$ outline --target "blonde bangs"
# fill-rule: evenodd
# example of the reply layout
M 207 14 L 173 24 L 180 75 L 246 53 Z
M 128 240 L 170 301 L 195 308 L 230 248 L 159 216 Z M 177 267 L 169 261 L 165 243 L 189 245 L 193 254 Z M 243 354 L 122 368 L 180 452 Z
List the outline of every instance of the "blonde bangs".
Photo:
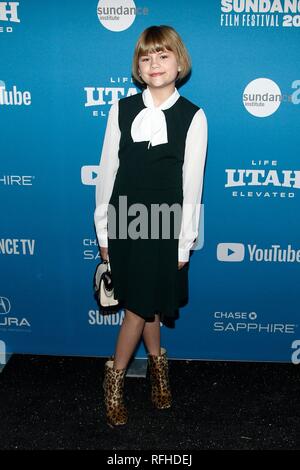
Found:
M 191 66 L 191 61 L 188 52 L 183 43 L 178 33 L 172 27 L 164 25 L 159 26 L 152 26 L 143 31 L 139 38 L 135 47 L 132 68 L 132 74 L 135 80 L 144 85 L 144 82 L 139 75 L 138 68 L 139 70 L 139 57 L 152 53 L 168 50 L 172 51 L 176 55 L 178 63 L 180 64 L 181 70 L 178 75 L 177 80 L 181 80 L 190 72 Z

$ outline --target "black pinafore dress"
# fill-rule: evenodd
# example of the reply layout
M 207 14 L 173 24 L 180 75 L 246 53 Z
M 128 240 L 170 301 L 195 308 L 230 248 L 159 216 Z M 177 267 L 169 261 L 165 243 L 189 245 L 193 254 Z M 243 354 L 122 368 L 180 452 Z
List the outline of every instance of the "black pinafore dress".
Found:
M 154 314 L 159 314 L 163 323 L 178 317 L 178 309 L 188 303 L 188 278 L 189 262 L 178 270 L 178 236 L 180 229 L 170 210 L 170 236 L 165 239 L 162 235 L 162 222 L 157 236 L 151 237 L 151 208 L 154 204 L 159 205 L 166 204 L 170 207 L 175 203 L 182 207 L 183 195 L 182 167 L 184 158 L 186 135 L 194 115 L 200 108 L 181 96 L 177 100 L 169 109 L 164 110 L 167 127 L 168 143 L 149 147 L 149 141 L 134 142 L 131 136 L 131 125 L 137 114 L 145 107 L 141 93 L 119 100 L 119 126 L 121 133 L 119 149 L 119 166 L 109 204 L 115 209 L 108 209 L 108 252 L 114 286 L 115 297 L 120 301 L 120 306 L 130 310 L 148 321 L 154 321 Z M 148 210 L 148 237 L 130 237 L 130 226 L 141 213 L 129 211 L 132 204 L 141 204 Z M 124 234 L 124 224 L 128 231 Z M 145 212 L 143 212 L 143 223 L 145 220 Z

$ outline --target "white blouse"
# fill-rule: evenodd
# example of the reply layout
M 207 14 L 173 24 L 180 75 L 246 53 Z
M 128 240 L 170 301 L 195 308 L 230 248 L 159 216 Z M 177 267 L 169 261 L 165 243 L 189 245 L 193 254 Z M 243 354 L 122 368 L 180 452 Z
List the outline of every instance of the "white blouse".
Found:
M 201 107 L 195 114 L 192 120 L 186 136 L 184 160 L 182 169 L 183 183 L 183 199 L 181 228 L 178 243 L 178 261 L 189 262 L 190 253 L 198 234 L 205 162 L 206 156 L 208 132 L 206 115 Z M 119 165 L 118 150 L 119 152 L 120 131 L 118 123 L 118 101 L 111 105 L 109 112 L 104 138 L 99 166 L 99 172 L 96 182 L 96 206 L 94 218 L 99 247 L 108 247 L 107 221 L 107 213 L 108 205 L 113 189 L 115 178 Z M 167 129 L 164 113 L 160 110 L 169 108 L 176 102 L 180 95 L 176 87 L 173 94 L 158 107 L 154 105 L 148 86 L 141 94 L 146 107 L 135 117 L 131 127 L 131 134 L 134 141 L 149 141 L 148 147 L 168 142 Z

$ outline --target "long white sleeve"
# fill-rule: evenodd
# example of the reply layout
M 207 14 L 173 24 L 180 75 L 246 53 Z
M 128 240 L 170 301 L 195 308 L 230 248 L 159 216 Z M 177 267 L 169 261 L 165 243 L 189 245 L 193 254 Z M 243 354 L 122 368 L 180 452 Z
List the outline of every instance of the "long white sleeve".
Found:
M 96 208 L 94 214 L 94 219 L 98 241 L 100 247 L 108 247 L 107 218 L 108 204 L 112 193 L 116 175 L 119 165 L 119 159 L 118 155 L 120 138 L 120 131 L 118 123 L 118 101 L 111 105 L 109 113 L 104 137 L 99 167 L 99 171 L 96 183 L 95 197 L 96 201 Z
M 203 185 L 204 169 L 206 157 L 208 130 L 206 115 L 201 107 L 195 114 L 189 128 L 186 139 L 184 160 L 183 167 L 183 205 L 181 227 L 178 243 L 178 261 L 185 262 L 189 261 L 190 251 L 198 235 L 198 228 L 200 215 L 201 201 Z

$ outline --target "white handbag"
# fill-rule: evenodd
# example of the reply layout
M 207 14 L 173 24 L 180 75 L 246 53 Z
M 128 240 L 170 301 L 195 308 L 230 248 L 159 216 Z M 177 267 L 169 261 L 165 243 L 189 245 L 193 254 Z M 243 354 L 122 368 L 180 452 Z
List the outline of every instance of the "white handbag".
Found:
M 109 260 L 103 260 L 96 268 L 94 279 L 94 289 L 96 294 L 96 298 L 99 304 L 99 307 L 103 310 L 116 310 L 119 304 L 118 300 L 114 298 L 114 287 L 113 282 Z

